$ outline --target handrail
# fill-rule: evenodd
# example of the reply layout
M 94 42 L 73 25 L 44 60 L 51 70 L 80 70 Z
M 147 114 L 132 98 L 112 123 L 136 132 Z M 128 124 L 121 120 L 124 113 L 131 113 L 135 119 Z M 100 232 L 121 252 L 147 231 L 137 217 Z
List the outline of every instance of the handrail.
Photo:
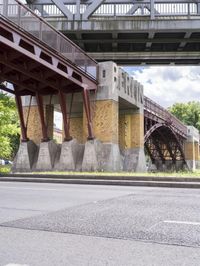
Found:
M 161 106 L 155 102 L 153 101 L 149 98 L 145 96 L 144 99 L 144 110 L 148 111 L 147 112 L 151 113 L 156 116 L 165 121 L 175 128 L 179 130 L 181 132 L 186 136 L 187 136 L 187 126 L 185 125 L 177 118 L 168 111 Z
M 194 1 L 186 0 L 153 0 L 155 1 L 145 0 L 141 1 L 135 0 L 127 0 L 123 1 L 115 0 L 106 0 L 93 12 L 90 15 L 89 19 L 97 19 L 103 17 L 111 17 L 114 19 L 122 17 L 146 17 L 150 16 L 150 19 L 157 19 L 165 17 L 169 19 L 172 15 L 174 19 L 184 16 L 186 19 L 190 19 L 190 17 L 196 17 L 200 15 L 198 5 L 200 0 L 192 0 Z M 82 16 L 91 4 L 93 0 L 87 1 L 80 1 L 80 10 L 77 9 L 77 4 L 75 0 L 71 0 L 69 1 L 65 1 L 65 4 L 71 14 L 71 20 L 80 21 L 84 18 Z M 42 16 L 51 18 L 52 17 L 64 17 L 62 11 L 53 3 L 49 0 L 44 2 L 38 0 L 35 5 L 33 0 L 34 7 L 39 7 Z M 78 18 L 74 15 L 79 12 Z M 70 21 L 70 19 L 67 20 Z
M 13 22 L 19 27 L 28 32 L 32 35 L 64 56 L 87 74 L 96 79 L 97 77 L 97 62 L 84 52 L 80 47 L 75 44 L 64 35 L 47 22 L 41 17 L 36 14 L 30 9 L 19 1 L 17 0 L 3 0 L 3 8 L 0 8 L 0 15 L 2 15 Z

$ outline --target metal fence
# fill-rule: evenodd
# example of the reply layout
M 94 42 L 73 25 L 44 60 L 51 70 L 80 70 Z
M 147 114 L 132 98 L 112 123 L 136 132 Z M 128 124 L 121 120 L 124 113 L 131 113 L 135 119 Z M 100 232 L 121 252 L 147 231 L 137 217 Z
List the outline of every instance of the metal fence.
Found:
M 55 50 L 60 53 L 68 60 L 73 63 L 79 68 L 89 75 L 96 79 L 97 75 L 97 62 L 90 57 L 82 50 L 76 45 L 61 33 L 54 28 L 43 19 L 34 12 L 24 5 L 17 0 L 3 0 L 3 2 L 0 2 L 0 14 L 14 23 L 18 26 L 43 42 Z
M 136 1 L 134 0 L 129 3 L 121 1 L 122 2 L 115 0 L 111 1 L 111 0 L 107 4 L 105 0 L 91 15 L 90 18 L 100 19 L 104 17 L 110 17 L 114 18 L 125 17 L 138 17 L 149 16 L 155 18 L 168 18 L 173 16 L 173 19 L 181 17 L 188 18 L 192 16 L 199 16 L 199 6 L 200 4 L 198 0 L 194 1 L 176 0 L 173 1 L 169 0 L 152 0 Z M 41 15 L 43 17 L 59 17 L 57 18 L 65 17 L 60 9 L 56 5 L 52 3 L 44 4 L 41 1 L 41 4 L 34 4 L 34 1 L 32 6 L 33 6 L 37 14 Z M 81 2 L 79 7 L 77 6 L 75 1 L 70 1 L 70 4 L 63 5 L 68 9 L 70 13 L 74 15 L 79 12 L 80 16 L 80 21 L 83 13 L 89 8 L 89 4 Z M 18 9 L 18 0 L 0 0 L 0 10 L 3 10 L 3 6 L 4 2 L 9 2 L 9 13 L 16 14 Z

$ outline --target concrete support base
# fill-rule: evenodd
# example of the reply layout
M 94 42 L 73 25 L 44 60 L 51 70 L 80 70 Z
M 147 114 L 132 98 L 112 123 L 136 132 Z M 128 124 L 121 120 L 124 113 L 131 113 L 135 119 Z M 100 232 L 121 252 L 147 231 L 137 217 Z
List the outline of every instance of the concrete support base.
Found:
M 36 144 L 32 141 L 31 140 L 29 141 L 20 143 L 19 149 L 13 163 L 12 172 L 28 172 L 32 169 L 35 159 L 36 155 L 37 157 L 38 148 Z
M 45 142 L 40 143 L 39 152 L 35 170 L 46 171 L 50 171 L 53 169 L 56 156 L 58 150 L 57 145 L 52 139 L 51 141 Z
M 119 147 L 117 144 L 105 143 L 101 143 L 101 142 L 97 140 L 93 140 L 91 141 L 87 141 L 85 145 L 85 147 L 82 165 L 82 171 L 122 171 L 122 161 L 120 153 Z
M 20 147 L 13 165 L 13 171 L 17 172 L 40 171 L 53 171 L 51 170 L 60 171 L 108 171 L 117 172 L 123 171 L 142 172 L 146 172 L 146 165 L 144 151 L 142 148 L 137 148 L 125 150 L 123 157 L 120 152 L 118 144 L 108 143 L 101 143 L 98 139 L 87 141 L 85 145 L 77 143 L 76 139 L 70 140 L 72 141 L 62 143 L 62 145 L 57 145 L 54 141 L 42 142 L 39 147 L 32 141 L 25 143 L 21 143 Z
M 166 160 L 164 163 L 160 160 L 158 160 L 154 163 L 156 164 L 152 164 L 153 168 L 153 170 L 152 170 L 151 165 L 148 170 L 151 171 L 155 171 L 168 172 L 179 171 L 188 169 L 186 164 L 182 161 L 176 161 L 176 163 L 175 163 L 171 160 Z
M 78 156 L 79 144 L 78 144 L 76 139 L 74 139 L 70 141 L 63 142 L 61 146 L 61 151 L 59 161 L 57 165 L 55 165 L 55 170 L 66 171 L 75 171 L 76 169 L 77 158 Z
M 124 151 L 124 158 L 123 169 L 124 171 L 139 172 L 147 172 L 146 163 L 145 155 L 144 153 L 144 149 L 142 148 L 132 148 Z
M 194 171 L 197 169 L 200 169 L 200 162 L 198 159 L 197 161 L 193 160 L 186 160 L 187 162 L 187 164 L 189 168 L 189 170 Z
M 101 171 L 105 171 L 110 172 L 114 171 L 114 172 L 118 171 L 118 172 L 123 170 L 123 165 L 122 158 L 120 152 L 120 150 L 118 144 L 108 143 L 104 143 L 103 145 L 102 143 L 101 149 L 98 154 L 98 156 L 97 156 Z
M 95 139 L 96 140 L 90 140 L 85 143 L 85 147 L 84 152 L 82 166 L 82 171 L 99 171 L 100 169 L 100 165 L 98 161 L 97 155 L 102 146 L 101 142 Z

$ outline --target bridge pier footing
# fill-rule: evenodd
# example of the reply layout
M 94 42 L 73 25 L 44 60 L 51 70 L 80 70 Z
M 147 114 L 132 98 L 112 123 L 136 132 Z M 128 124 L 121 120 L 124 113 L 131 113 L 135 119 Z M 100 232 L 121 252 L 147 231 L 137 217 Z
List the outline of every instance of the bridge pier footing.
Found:
M 40 143 L 39 150 L 39 152 L 36 165 L 35 170 L 40 171 L 49 171 L 53 170 L 54 165 L 56 156 L 58 149 L 57 144 L 52 140 L 49 141 Z
M 73 139 L 69 141 L 64 141 L 61 145 L 61 151 L 59 157 L 58 163 L 56 164 L 55 162 L 55 166 L 54 168 L 55 170 L 66 171 L 74 171 L 76 170 L 76 166 L 79 149 L 79 145 L 76 139 Z
M 36 160 L 38 152 L 38 147 L 32 140 L 28 140 L 30 141 L 20 143 L 19 149 L 14 160 L 12 170 L 14 172 L 30 172 Z
M 126 149 L 124 152 L 124 160 L 123 169 L 124 171 L 139 172 L 145 172 L 147 171 L 146 166 L 146 161 L 145 157 L 144 150 L 141 146 L 140 148 L 136 148 Z

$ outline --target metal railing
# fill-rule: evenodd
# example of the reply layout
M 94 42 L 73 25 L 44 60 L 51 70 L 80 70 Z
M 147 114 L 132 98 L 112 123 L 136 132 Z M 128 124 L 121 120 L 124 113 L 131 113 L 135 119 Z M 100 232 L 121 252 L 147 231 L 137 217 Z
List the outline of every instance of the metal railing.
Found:
M 185 125 L 178 119 L 160 105 L 153 101 L 149 98 L 145 96 L 144 99 L 144 110 L 153 115 L 168 123 L 173 127 L 183 134 L 183 135 L 187 136 L 187 126 Z
M 3 0 L 3 4 L 0 7 L 0 15 L 1 15 L 11 21 L 24 30 L 55 50 L 62 55 L 76 66 L 92 77 L 96 79 L 97 77 L 97 62 L 90 57 L 82 50 L 75 44 L 66 37 L 34 12 L 24 5 L 17 0 Z
M 189 18 L 194 17 L 200 15 L 199 10 L 199 0 L 194 1 L 178 0 L 174 1 L 170 0 L 153 0 L 135 1 L 137 0 L 121 2 L 117 0 L 108 0 L 108 4 L 106 0 L 91 14 L 90 18 L 99 19 L 106 17 L 108 18 L 111 17 L 115 19 L 121 17 L 143 17 L 147 16 L 153 18 L 168 18 L 173 17 L 173 19 L 184 18 Z M 50 2 L 43 4 L 42 1 L 38 4 L 39 0 L 35 5 L 33 0 L 33 6 L 34 10 L 43 17 L 65 18 L 62 12 L 56 5 Z M 79 20 L 82 20 L 82 16 L 89 6 L 89 4 L 81 1 L 79 9 L 75 1 L 70 0 L 69 3 L 66 2 L 65 6 L 73 16 L 75 21 L 77 19 L 75 15 L 79 12 L 80 16 Z M 17 6 L 15 2 L 19 3 L 18 0 L 0 0 L 0 10 L 3 9 L 4 2 L 8 1 L 10 2 L 9 7 L 10 12 L 16 13 Z

